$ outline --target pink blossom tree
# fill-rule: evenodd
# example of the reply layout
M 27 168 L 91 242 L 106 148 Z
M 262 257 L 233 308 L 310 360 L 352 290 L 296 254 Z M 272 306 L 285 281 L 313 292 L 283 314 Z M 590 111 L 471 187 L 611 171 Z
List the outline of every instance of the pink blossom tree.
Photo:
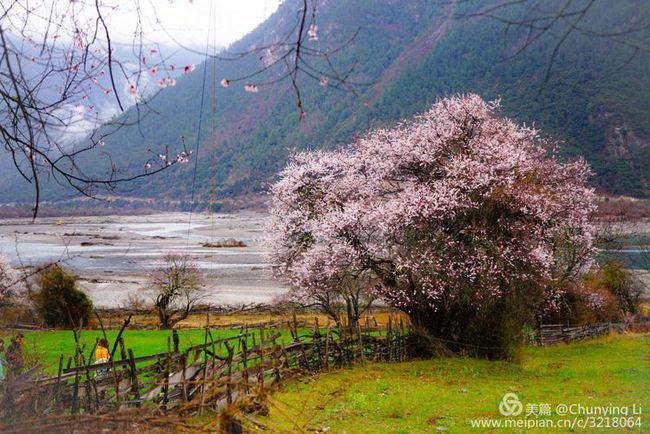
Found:
M 507 322 L 503 315 L 513 303 L 531 313 L 538 309 L 551 282 L 572 277 L 585 266 L 592 250 L 592 227 L 589 219 L 594 210 L 594 192 L 585 184 L 591 171 L 583 160 L 563 164 L 549 150 L 555 143 L 541 137 L 538 131 L 498 115 L 499 102 L 486 102 L 476 95 L 447 97 L 413 120 L 388 129 L 376 129 L 343 149 L 295 154 L 272 190 L 275 240 L 272 259 L 281 278 L 293 287 L 292 293 L 322 292 L 346 278 L 372 283 L 366 289 L 409 314 L 415 326 L 424 329 L 431 336 L 475 348 L 486 347 L 483 329 L 494 326 L 494 317 Z M 497 348 L 513 340 L 490 331 L 488 343 Z

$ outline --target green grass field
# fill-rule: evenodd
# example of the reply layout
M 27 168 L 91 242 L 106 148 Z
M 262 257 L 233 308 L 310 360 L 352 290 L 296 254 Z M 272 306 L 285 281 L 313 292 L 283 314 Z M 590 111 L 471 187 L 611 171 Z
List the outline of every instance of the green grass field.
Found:
M 505 393 L 515 392 L 523 404 L 550 404 L 553 412 L 550 417 L 530 415 L 528 419 L 566 420 L 555 413 L 558 404 L 593 406 L 641 406 L 650 412 L 650 335 L 621 335 L 544 348 L 525 347 L 520 364 L 457 357 L 389 364 L 369 364 L 320 374 L 287 384 L 269 396 L 270 412 L 269 417 L 253 416 L 276 432 L 312 432 L 325 429 L 337 433 L 424 433 L 441 431 L 458 432 L 523 432 L 527 429 L 471 428 L 469 419 L 486 418 L 504 421 L 508 419 L 498 413 L 498 405 Z M 36 354 L 46 372 L 56 373 L 59 354 L 70 355 L 74 352 L 74 340 L 71 331 L 26 332 L 26 353 Z M 132 348 L 136 357 L 166 351 L 170 331 L 144 330 L 128 330 L 123 334 L 127 348 Z M 203 343 L 204 331 L 200 329 L 179 330 L 181 349 Z M 88 355 L 96 339 L 102 336 L 100 331 L 83 331 L 81 339 Z M 620 432 L 611 428 L 590 428 L 585 429 L 538 429 L 537 432 Z M 634 432 L 650 432 L 650 417 L 642 413 L 639 427 L 633 428 Z M 240 330 L 220 330 L 212 333 L 215 339 L 236 335 Z M 116 336 L 117 330 L 108 331 L 109 341 Z M 286 330 L 280 340 L 287 341 L 291 338 Z
M 321 374 L 301 382 L 295 382 L 270 395 L 270 416 L 255 418 L 276 432 L 312 432 L 325 429 L 335 433 L 425 433 L 441 431 L 458 432 L 525 432 L 525 429 L 470 428 L 469 418 L 485 418 L 506 419 L 498 413 L 498 405 L 505 393 L 515 391 L 523 405 L 551 403 L 553 415 L 549 418 L 557 422 L 556 408 L 558 404 L 580 404 L 584 406 L 622 406 L 643 405 L 645 414 L 650 412 L 650 336 L 626 335 L 543 348 L 529 347 L 524 350 L 523 359 L 520 364 L 471 359 L 460 357 L 390 364 L 373 364 Z M 650 432 L 650 416 L 643 414 L 640 427 L 633 428 L 635 432 Z M 611 428 L 576 429 L 575 432 L 622 432 Z M 547 429 L 535 432 L 569 432 L 569 429 Z
M 60 353 L 64 355 L 64 364 L 68 357 L 74 354 L 75 345 L 73 333 L 64 329 L 44 332 L 24 332 L 25 338 L 24 350 L 29 356 L 37 359 L 45 372 L 52 374 L 57 372 Z M 170 340 L 173 333 L 169 330 L 126 330 L 123 334 L 125 347 L 133 350 L 135 357 L 143 356 L 160 353 L 167 351 L 168 337 Z M 181 351 L 189 347 L 204 343 L 205 333 L 203 329 L 179 329 L 179 346 Z M 80 341 L 85 347 L 85 355 L 88 357 L 97 339 L 103 336 L 101 330 L 82 331 Z M 225 329 L 221 330 L 212 330 L 212 336 L 214 340 L 239 335 L 239 329 Z M 290 334 L 288 330 L 278 330 L 282 334 L 279 341 L 290 342 Z M 117 330 L 107 330 L 107 336 L 111 346 L 118 332 Z M 266 330 L 265 337 L 271 332 L 277 330 Z M 256 341 L 259 342 L 259 335 L 256 331 Z M 308 332 L 299 330 L 300 334 Z M 247 343 L 252 343 L 250 338 Z M 118 355 L 115 360 L 120 360 Z

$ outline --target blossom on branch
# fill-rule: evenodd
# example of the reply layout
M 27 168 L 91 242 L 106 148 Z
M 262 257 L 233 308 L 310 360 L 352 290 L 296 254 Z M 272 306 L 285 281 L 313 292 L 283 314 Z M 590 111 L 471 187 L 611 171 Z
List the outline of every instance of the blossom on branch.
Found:
M 318 40 L 317 29 L 318 31 L 318 26 L 314 24 L 311 24 L 309 28 L 307 33 L 310 41 L 316 41 Z

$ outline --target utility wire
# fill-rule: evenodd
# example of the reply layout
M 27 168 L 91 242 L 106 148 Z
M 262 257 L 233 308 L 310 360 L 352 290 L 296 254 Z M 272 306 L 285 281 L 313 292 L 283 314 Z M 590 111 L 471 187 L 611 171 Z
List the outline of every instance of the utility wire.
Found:
M 213 11 L 214 3 L 210 1 L 210 6 L 207 42 L 206 43 L 205 56 L 203 64 L 203 70 L 202 85 L 200 101 L 200 108 L 198 125 L 196 146 L 194 164 L 191 188 L 191 198 L 188 225 L 186 250 L 189 246 L 192 220 L 195 205 L 196 181 L 199 155 L 201 140 L 201 133 L 203 117 L 205 94 L 207 78 L 207 66 L 209 55 L 210 40 L 213 17 Z

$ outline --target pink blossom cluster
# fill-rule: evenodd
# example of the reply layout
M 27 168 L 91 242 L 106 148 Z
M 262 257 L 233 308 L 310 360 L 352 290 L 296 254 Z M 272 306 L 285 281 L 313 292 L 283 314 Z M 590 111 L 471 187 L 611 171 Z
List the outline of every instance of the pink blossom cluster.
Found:
M 607 304 L 607 300 L 603 294 L 598 292 L 592 291 L 585 291 L 583 294 L 584 301 L 587 306 L 594 311 L 601 311 Z
M 310 41 L 317 41 L 318 39 L 318 26 L 315 24 L 311 24 L 309 28 L 307 33 Z
M 559 313 L 562 309 L 562 301 L 565 291 L 561 290 L 549 290 L 545 295 L 541 308 L 542 313 L 546 315 L 553 315 Z
M 478 303 L 490 297 L 499 297 L 515 286 L 534 285 L 552 277 L 558 264 L 557 241 L 587 253 L 592 250 L 593 229 L 589 219 L 595 209 L 594 192 L 585 183 L 591 171 L 583 159 L 564 164 L 546 150 L 551 143 L 534 130 L 498 115 L 499 101 L 486 102 L 476 94 L 447 97 L 414 119 L 391 128 L 373 130 L 347 147 L 331 151 L 306 152 L 295 154 L 273 187 L 272 230 L 274 234 L 271 259 L 279 276 L 300 294 L 321 291 L 342 279 L 375 276 L 375 292 L 394 306 L 404 308 L 423 306 L 434 309 L 452 300 L 462 298 Z

